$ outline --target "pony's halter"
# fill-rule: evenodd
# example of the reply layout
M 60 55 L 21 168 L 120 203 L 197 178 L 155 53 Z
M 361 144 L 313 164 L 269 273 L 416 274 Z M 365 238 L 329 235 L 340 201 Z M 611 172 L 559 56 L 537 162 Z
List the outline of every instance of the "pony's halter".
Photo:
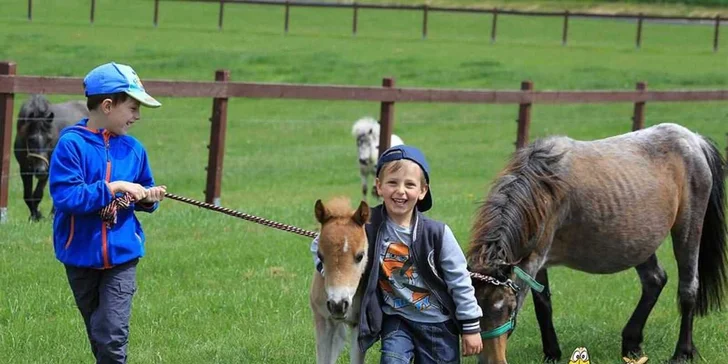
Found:
M 514 330 L 516 325 L 516 309 L 514 309 L 509 318 L 504 324 L 488 331 L 481 331 L 481 339 L 492 339 Z M 520 287 L 510 279 L 506 279 L 505 281 L 501 281 L 494 277 L 474 272 L 470 272 L 470 276 L 474 279 L 496 286 L 503 286 L 512 290 L 517 298 Z M 537 292 L 543 292 L 544 286 L 539 283 L 532 277 L 520 268 L 514 265 L 514 271 L 519 278 L 525 281 L 527 285 Z
M 47 168 L 49 168 L 50 163 L 47 157 L 41 154 L 37 153 L 31 153 L 26 139 L 26 154 L 28 158 L 32 158 L 39 159 L 43 162 L 44 162 Z

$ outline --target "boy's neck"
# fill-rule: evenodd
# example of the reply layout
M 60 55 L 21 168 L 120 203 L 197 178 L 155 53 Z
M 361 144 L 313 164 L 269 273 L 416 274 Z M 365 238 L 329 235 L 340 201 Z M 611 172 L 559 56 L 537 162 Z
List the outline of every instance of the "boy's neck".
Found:
M 87 125 L 88 128 L 94 130 L 107 129 L 105 115 L 94 110 L 89 112 L 89 115 Z
M 387 211 L 387 218 L 397 225 L 401 227 L 407 228 L 411 228 L 411 224 L 413 220 L 414 210 L 412 212 L 405 217 L 395 216 L 392 215 L 392 214 Z

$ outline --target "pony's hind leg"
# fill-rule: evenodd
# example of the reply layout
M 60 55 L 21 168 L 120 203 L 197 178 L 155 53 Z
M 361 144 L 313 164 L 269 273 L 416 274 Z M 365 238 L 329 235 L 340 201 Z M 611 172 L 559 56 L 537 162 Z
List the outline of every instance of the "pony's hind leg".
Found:
M 544 362 L 559 362 L 562 354 L 559 346 L 558 339 L 553 325 L 552 314 L 552 307 L 548 280 L 547 269 L 542 268 L 536 276 L 536 280 L 544 286 L 544 290 L 540 293 L 536 291 L 532 290 L 533 301 L 537 320 L 540 328 L 544 355 Z
M 666 273 L 659 263 L 655 254 L 653 254 L 643 263 L 635 267 L 640 279 L 642 286 L 642 294 L 638 303 L 632 315 L 622 331 L 622 356 L 632 358 L 640 356 L 642 353 L 641 345 L 643 341 L 643 330 L 647 319 L 657 301 L 660 294 L 667 282 L 667 277 Z

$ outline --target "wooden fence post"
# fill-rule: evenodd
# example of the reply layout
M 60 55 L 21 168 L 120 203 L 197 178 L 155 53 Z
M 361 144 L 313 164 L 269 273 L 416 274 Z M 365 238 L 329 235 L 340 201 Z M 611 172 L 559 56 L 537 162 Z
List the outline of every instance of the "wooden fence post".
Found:
M 632 120 L 633 122 L 632 127 L 632 131 L 640 130 L 644 128 L 644 114 L 645 102 L 635 102 Z M 636 88 L 637 91 L 646 91 L 647 87 L 647 83 L 642 81 L 637 83 Z
M 636 48 L 639 49 L 641 48 L 642 28 L 643 22 L 643 14 L 639 12 L 638 19 L 637 29 L 636 44 Z
M 423 5 L 423 16 L 422 35 L 423 39 L 426 39 L 427 37 L 428 16 L 428 7 L 425 3 L 425 5 Z
M 220 206 L 221 183 L 223 168 L 223 161 L 225 146 L 225 139 L 227 124 L 227 113 L 228 97 L 213 98 L 213 111 L 210 119 L 211 123 L 210 142 L 208 146 L 209 152 L 209 156 L 207 170 L 207 180 L 205 194 L 205 202 Z M 220 82 L 228 82 L 230 75 L 229 70 L 218 70 L 215 74 L 215 81 Z
M 224 10 L 224 6 L 225 0 L 220 0 L 219 14 L 218 21 L 218 29 L 221 30 L 222 30 L 223 26 Z
M 353 5 L 353 23 L 352 27 L 353 35 L 356 35 L 357 33 L 358 13 L 358 6 L 356 2 L 354 2 Z
M 14 93 L 0 93 L 0 152 L 2 158 L 0 180 L 0 223 L 7 222 L 8 214 L 9 176 L 11 157 L 11 138 L 13 127 L 13 117 Z M 7 75 L 14 76 L 16 73 L 16 64 L 12 62 L 0 62 L 0 75 Z
M 96 4 L 96 0 L 91 0 L 90 17 L 90 23 L 92 24 L 94 23 L 95 13 Z
M 394 101 L 381 101 L 380 118 L 380 138 L 378 155 L 380 155 L 390 147 L 390 144 L 394 121 Z M 381 85 L 386 88 L 390 88 L 394 87 L 395 82 L 393 78 L 384 78 Z
M 288 0 L 286 0 L 285 5 L 285 12 L 284 19 L 285 17 L 284 24 L 284 30 L 285 34 L 288 34 L 289 24 L 289 22 L 290 4 Z
M 519 104 L 519 110 L 517 124 L 518 122 L 517 135 L 516 146 L 516 150 L 520 149 L 524 147 L 528 144 L 529 137 L 529 133 L 531 118 L 531 102 Z M 521 86 L 521 91 L 533 91 L 533 81 L 522 81 Z
M 29 21 L 32 21 L 32 0 L 28 0 L 27 15 Z
M 496 41 L 497 31 L 497 27 L 498 9 L 494 7 L 493 12 L 492 22 L 491 33 L 491 43 L 495 43 Z
M 564 14 L 563 28 L 562 35 L 562 46 L 566 46 L 567 44 L 568 32 L 569 12 L 567 9 Z
M 154 8 L 153 23 L 154 27 L 156 27 L 158 26 L 158 22 L 159 4 L 159 0 L 154 0 Z
M 721 18 L 720 15 L 716 15 L 714 33 L 713 48 L 714 52 L 717 52 L 719 47 L 719 31 Z

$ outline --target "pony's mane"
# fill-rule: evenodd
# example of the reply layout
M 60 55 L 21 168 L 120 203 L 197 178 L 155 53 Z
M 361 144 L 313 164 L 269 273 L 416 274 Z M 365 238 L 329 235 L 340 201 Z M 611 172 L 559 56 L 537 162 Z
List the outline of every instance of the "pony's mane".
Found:
M 377 136 L 380 130 L 380 126 L 378 122 L 374 118 L 370 117 L 363 117 L 356 121 L 352 129 L 352 135 L 356 137 L 369 133 L 372 129 Z
M 489 266 L 491 262 L 502 261 L 506 263 L 516 263 L 534 249 L 538 239 L 533 239 L 547 233 L 553 228 L 546 225 L 549 214 L 565 195 L 567 185 L 559 175 L 560 169 L 559 164 L 564 154 L 554 151 L 556 138 L 539 139 L 515 154 L 496 180 L 485 202 L 478 208 L 471 234 L 471 242 L 468 254 L 470 266 L 480 268 Z
M 350 200 L 345 197 L 334 197 L 325 204 L 327 211 L 332 218 L 349 218 L 353 215 L 355 211 L 350 205 Z
M 41 115 L 46 117 L 50 112 L 50 103 L 43 95 L 37 94 L 33 94 L 28 101 L 25 102 L 21 108 L 19 115 L 20 118 L 29 118 L 32 114 L 35 119 Z M 33 119 L 28 121 L 34 121 Z

